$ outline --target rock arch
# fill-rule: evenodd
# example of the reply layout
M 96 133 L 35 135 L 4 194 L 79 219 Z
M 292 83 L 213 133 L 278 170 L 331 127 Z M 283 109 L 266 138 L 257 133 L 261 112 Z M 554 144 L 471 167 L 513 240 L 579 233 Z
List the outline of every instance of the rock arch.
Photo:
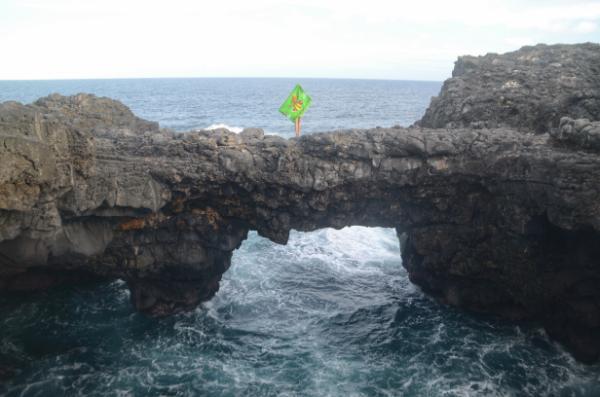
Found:
M 600 188 L 599 123 L 581 119 L 544 120 L 543 126 L 556 126 L 547 134 L 527 133 L 540 130 L 530 123 L 543 117 L 537 104 L 523 103 L 519 115 L 528 115 L 522 129 L 518 118 L 480 120 L 474 112 L 467 119 L 455 106 L 477 100 L 466 90 L 451 89 L 477 83 L 490 65 L 498 77 L 486 91 L 502 90 L 515 64 L 530 62 L 527 54 L 545 52 L 544 46 L 525 48 L 515 53 L 458 61 L 459 72 L 447 82 L 439 98 L 433 101 L 419 127 L 337 131 L 288 140 L 248 128 L 238 135 L 225 130 L 175 133 L 136 117 L 120 102 L 84 94 L 68 97 L 53 94 L 30 105 L 8 102 L 0 104 L 0 290 L 33 290 L 60 283 L 100 277 L 127 280 L 135 308 L 155 316 L 190 309 L 213 296 L 235 250 L 252 229 L 278 243 L 286 243 L 291 228 L 303 231 L 353 225 L 394 227 L 401 239 L 403 263 L 412 281 L 447 304 L 515 319 L 535 319 L 583 360 L 593 362 L 600 356 Z M 526 75 L 542 87 L 559 88 L 563 115 L 595 114 L 594 99 L 600 91 L 596 76 L 584 75 L 597 66 L 598 45 L 557 46 Z M 574 69 L 585 83 L 570 90 L 560 85 L 536 81 L 535 68 L 551 66 L 552 54 L 567 54 L 562 63 L 582 65 L 581 59 L 589 59 L 588 72 Z M 521 98 L 520 85 L 511 85 L 498 102 L 478 101 L 478 109 L 486 116 L 501 114 L 507 98 Z M 572 103 L 582 86 L 592 96 Z M 430 129 L 421 127 L 441 123 L 456 129 Z

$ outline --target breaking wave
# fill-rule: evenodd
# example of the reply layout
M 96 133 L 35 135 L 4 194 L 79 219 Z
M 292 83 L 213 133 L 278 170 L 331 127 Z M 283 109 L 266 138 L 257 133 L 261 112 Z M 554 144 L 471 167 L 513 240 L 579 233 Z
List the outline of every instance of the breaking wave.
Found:
M 226 124 L 220 123 L 214 123 L 216 124 L 212 124 L 207 127 L 199 129 L 200 130 L 211 130 L 224 129 L 228 130 L 237 134 L 241 133 L 244 129 L 242 127 L 230 126 Z
M 0 297 L 0 370 L 11 367 L 16 373 L 10 382 L 0 383 L 0 396 L 110 395 L 191 396 L 508 396 L 600 396 L 600 366 L 579 365 L 538 327 L 502 323 L 440 305 L 411 284 L 401 262 L 397 237 L 393 229 L 353 227 L 340 230 L 325 229 L 307 233 L 292 232 L 287 246 L 278 245 L 252 232 L 235 255 L 215 298 L 193 312 L 159 320 L 147 318 L 133 311 L 125 282 L 113 282 L 104 285 L 57 289 L 31 296 Z M 141 116 L 181 132 L 208 125 L 205 129 L 225 128 L 239 134 L 244 126 L 262 126 L 267 131 L 280 131 L 283 137 L 293 137 L 293 125 L 275 110 L 297 80 L 275 79 L 175 79 L 171 80 L 134 80 L 23 82 L 0 82 L 0 100 L 16 99 L 26 103 L 55 91 L 65 94 L 88 92 L 120 99 Z M 315 101 L 303 124 L 303 134 L 340 128 L 357 128 L 412 123 L 423 113 L 433 95 L 437 94 L 442 83 L 319 79 L 300 81 Z M 233 125 L 209 123 L 224 119 Z
M 114 395 L 239 396 L 486 396 L 535 395 L 595 396 L 600 394 L 599 366 L 587 367 L 576 362 L 537 327 L 506 324 L 439 305 L 411 284 L 401 263 L 396 235 L 393 229 L 352 227 L 339 230 L 325 229 L 308 233 L 291 232 L 288 245 L 277 245 L 253 233 L 234 254 L 232 267 L 224 276 L 220 290 L 214 299 L 195 311 L 160 320 L 146 318 L 132 310 L 124 282 L 48 293 L 45 299 L 32 298 L 20 303 L 0 300 L 2 339 L 0 357 L 10 355 L 20 370 L 15 379 L 0 388 L 0 394 L 29 396 L 46 395 Z

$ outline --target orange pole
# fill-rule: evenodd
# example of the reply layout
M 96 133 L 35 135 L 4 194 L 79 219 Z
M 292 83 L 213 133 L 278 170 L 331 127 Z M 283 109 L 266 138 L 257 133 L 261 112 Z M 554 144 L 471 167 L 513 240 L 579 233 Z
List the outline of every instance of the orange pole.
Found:
M 301 118 L 297 118 L 295 121 L 295 131 L 296 137 L 299 137 L 301 133 Z

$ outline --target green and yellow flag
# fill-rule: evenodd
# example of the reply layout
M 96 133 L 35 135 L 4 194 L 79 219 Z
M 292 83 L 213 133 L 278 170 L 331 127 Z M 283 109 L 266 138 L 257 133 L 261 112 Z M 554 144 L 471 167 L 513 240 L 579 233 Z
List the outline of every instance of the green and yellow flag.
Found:
M 303 115 L 310 105 L 312 100 L 305 92 L 299 84 L 297 84 L 288 97 L 281 106 L 279 110 L 282 114 L 289 118 L 290 120 L 295 122 L 298 118 L 303 116 Z

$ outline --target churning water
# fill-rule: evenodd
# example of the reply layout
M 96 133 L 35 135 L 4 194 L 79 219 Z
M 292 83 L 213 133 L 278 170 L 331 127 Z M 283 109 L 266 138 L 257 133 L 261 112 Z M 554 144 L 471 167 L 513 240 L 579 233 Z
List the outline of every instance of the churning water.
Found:
M 253 233 L 234 254 L 232 268 L 225 274 L 218 296 L 195 311 L 163 319 L 149 319 L 133 311 L 125 284 L 119 281 L 103 285 L 65 288 L 23 297 L 0 297 L 0 365 L 15 369 L 15 377 L 0 387 L 0 393 L 12 396 L 101 395 L 228 396 L 498 396 L 515 395 L 600 396 L 600 367 L 579 365 L 538 328 L 525 324 L 508 324 L 441 306 L 410 284 L 401 263 L 398 242 L 393 229 L 354 227 L 340 230 L 325 229 L 309 233 L 293 232 L 286 246 L 277 245 Z M 285 136 L 293 135 L 293 124 L 277 114 L 278 106 L 297 81 L 284 79 L 166 79 L 139 80 L 0 82 L 0 100 L 31 101 L 50 92 L 73 93 L 85 91 L 120 99 L 139 115 L 180 131 L 223 124 L 236 128 L 254 126 Z M 300 80 L 314 101 L 302 124 L 305 133 L 334 129 L 411 124 L 423 114 L 431 96 L 439 92 L 440 82 L 334 80 Z

